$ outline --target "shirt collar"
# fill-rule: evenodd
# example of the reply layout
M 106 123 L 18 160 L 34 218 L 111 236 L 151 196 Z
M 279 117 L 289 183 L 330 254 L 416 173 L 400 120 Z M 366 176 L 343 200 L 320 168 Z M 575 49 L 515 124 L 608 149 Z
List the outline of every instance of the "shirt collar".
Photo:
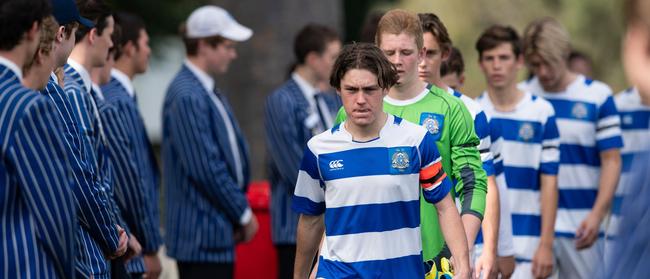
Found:
M 291 78 L 295 81 L 307 100 L 311 101 L 316 93 L 317 91 L 315 87 L 313 86 L 299 75 L 298 73 L 294 72 L 293 72 Z
M 21 69 L 12 61 L 2 56 L 0 56 L 0 65 L 2 65 L 10 69 L 19 79 L 22 82 L 23 77 Z
M 133 85 L 131 81 L 127 75 L 121 71 L 115 68 L 111 69 L 111 76 L 117 80 L 126 90 L 128 94 L 132 97 L 134 97 L 134 90 Z
M 94 90 L 99 98 L 102 100 L 104 100 L 105 99 L 102 91 L 100 86 L 94 83 L 92 83 L 91 86 L 92 86 L 92 90 Z
M 89 92 L 90 92 L 92 85 L 92 81 L 89 72 L 80 64 L 72 59 L 68 59 L 68 63 L 75 71 L 79 73 L 79 74 L 82 79 L 84 86 L 88 93 Z
M 56 84 L 57 85 L 59 85 L 58 78 L 54 72 L 51 72 L 50 76 L 50 80 Z
M 190 60 L 186 59 L 184 63 L 187 68 L 194 74 L 203 86 L 207 92 L 213 92 L 215 83 L 213 78 L 212 78 L 206 73 L 191 62 Z

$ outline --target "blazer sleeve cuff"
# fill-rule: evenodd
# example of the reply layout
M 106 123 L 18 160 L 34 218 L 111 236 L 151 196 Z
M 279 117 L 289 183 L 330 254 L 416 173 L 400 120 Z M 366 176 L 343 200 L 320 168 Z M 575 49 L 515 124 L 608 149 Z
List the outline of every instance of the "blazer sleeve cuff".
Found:
M 249 223 L 253 216 L 252 215 L 252 211 L 250 207 L 247 207 L 244 212 L 241 216 L 239 220 L 239 224 L 243 226 Z

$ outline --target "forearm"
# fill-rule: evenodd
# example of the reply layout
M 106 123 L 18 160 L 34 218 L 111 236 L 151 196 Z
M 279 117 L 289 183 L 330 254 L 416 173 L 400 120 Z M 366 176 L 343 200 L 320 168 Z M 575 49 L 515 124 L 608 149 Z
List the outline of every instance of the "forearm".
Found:
M 597 197 L 592 212 L 596 214 L 601 220 L 605 216 L 609 209 L 617 186 L 621 170 L 621 160 L 620 153 L 617 148 L 616 150 L 606 151 L 601 155 L 601 172 L 599 180 L 599 187 Z
M 452 199 L 450 194 L 435 205 L 438 213 L 440 223 L 444 224 L 441 228 L 445 241 L 450 249 L 453 257 L 461 264 L 460 269 L 465 270 L 469 270 L 469 254 L 467 238 L 465 237 L 465 231 L 458 212 Z M 472 216 L 473 218 L 477 219 L 476 217 Z
M 312 216 L 301 214 L 298 224 L 297 232 L 296 247 L 297 247 L 294 268 L 294 278 L 299 279 L 303 279 L 308 278 L 314 258 L 318 249 L 324 233 L 324 215 L 322 214 L 318 216 Z
M 488 189 L 487 198 L 486 196 L 487 201 L 484 218 L 482 225 L 482 231 L 484 242 L 483 251 L 493 253 L 491 254 L 496 255 L 497 251 L 498 231 L 500 219 L 499 211 L 500 212 L 499 193 L 494 176 L 488 176 L 487 181 Z
M 557 176 L 553 175 L 548 175 L 542 174 L 540 178 L 541 184 L 541 188 L 540 192 L 541 196 L 541 217 L 542 223 L 540 237 L 540 245 L 546 245 L 551 248 L 554 240 L 554 230 L 558 201 L 558 197 Z

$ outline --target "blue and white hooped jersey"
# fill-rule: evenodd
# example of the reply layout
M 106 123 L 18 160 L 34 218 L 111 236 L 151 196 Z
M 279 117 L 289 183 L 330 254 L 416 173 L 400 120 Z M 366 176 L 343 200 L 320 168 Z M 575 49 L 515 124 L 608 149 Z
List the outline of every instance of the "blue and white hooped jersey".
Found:
M 380 132 L 378 138 L 365 142 L 356 142 L 345 128 L 345 122 L 312 138 L 308 143 L 301 165 L 293 199 L 293 208 L 296 212 L 307 215 L 324 215 L 326 238 L 322 245 L 317 278 L 373 278 L 380 274 L 384 278 L 423 278 L 425 271 L 422 262 L 422 253 L 420 229 L 420 194 L 422 189 L 423 198 L 429 202 L 436 203 L 443 199 L 451 190 L 451 183 L 442 169 L 441 158 L 432 135 L 420 126 L 389 114 L 386 123 Z
M 500 150 L 495 150 L 492 146 L 492 140 L 490 136 L 490 132 L 487 118 L 481 106 L 473 99 L 447 86 L 447 92 L 461 100 L 468 110 L 474 121 L 474 129 L 480 141 L 479 145 L 477 147 L 480 153 L 482 163 L 487 176 L 495 175 L 494 162 L 494 157 L 497 157 Z
M 582 221 L 587 217 L 595 202 L 599 185 L 600 169 L 600 153 L 614 148 L 620 148 L 624 145 L 621 137 L 620 118 L 610 88 L 602 82 L 590 80 L 580 74 L 567 88 L 564 92 L 545 92 L 536 77 L 528 81 L 523 85 L 532 93 L 545 98 L 552 104 L 555 110 L 560 136 L 560 168 L 558 178 L 559 195 L 557 219 L 555 228 L 556 236 L 573 238 L 577 229 Z
M 497 182 L 507 184 L 507 198 L 511 201 L 510 205 L 515 259 L 520 262 L 531 261 L 538 246 L 541 233 L 540 174 L 557 175 L 560 161 L 560 140 L 553 107 L 548 101 L 527 92 L 512 112 L 504 112 L 496 110 L 487 93 L 484 92 L 478 99 L 489 119 L 491 126 L 495 126 L 500 131 L 502 138 L 503 175 L 498 176 Z
M 623 197 L 629 187 L 631 173 L 630 171 L 634 158 L 640 154 L 650 152 L 650 106 L 646 106 L 642 104 L 639 94 L 636 88 L 630 88 L 614 96 L 614 99 L 621 118 L 621 127 L 624 146 L 621 151 L 622 159 L 622 169 L 612 208 L 612 216 L 610 228 L 614 230 L 609 230 L 610 235 L 615 234 L 619 219 L 620 209 Z

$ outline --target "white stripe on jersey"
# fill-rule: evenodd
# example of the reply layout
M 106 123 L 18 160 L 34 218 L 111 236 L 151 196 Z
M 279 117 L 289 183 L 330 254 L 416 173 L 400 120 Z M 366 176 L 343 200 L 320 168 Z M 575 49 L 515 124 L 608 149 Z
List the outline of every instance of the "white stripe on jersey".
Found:
M 334 236 L 326 236 L 326 241 L 323 242 L 323 248 L 321 254 L 327 260 L 347 262 L 358 262 L 376 260 L 383 260 L 412 255 L 419 255 L 421 252 L 421 242 L 412 240 L 421 238 L 420 231 L 420 227 L 414 228 L 403 228 L 391 231 L 377 232 L 372 232 Z M 367 248 L 372 246 L 372 250 Z
M 420 195 L 419 191 L 413 191 L 407 187 L 381 187 L 387 185 L 386 181 L 392 180 L 395 183 L 402 183 L 406 185 L 415 185 L 419 184 L 419 174 L 398 175 L 381 175 L 352 177 L 341 179 L 335 184 L 327 186 L 325 194 L 328 198 L 327 208 L 335 208 L 354 205 L 374 204 L 381 204 L 405 201 L 410 201 L 419 200 Z M 365 185 L 374 189 L 370 190 L 366 187 L 353 187 L 359 185 Z

